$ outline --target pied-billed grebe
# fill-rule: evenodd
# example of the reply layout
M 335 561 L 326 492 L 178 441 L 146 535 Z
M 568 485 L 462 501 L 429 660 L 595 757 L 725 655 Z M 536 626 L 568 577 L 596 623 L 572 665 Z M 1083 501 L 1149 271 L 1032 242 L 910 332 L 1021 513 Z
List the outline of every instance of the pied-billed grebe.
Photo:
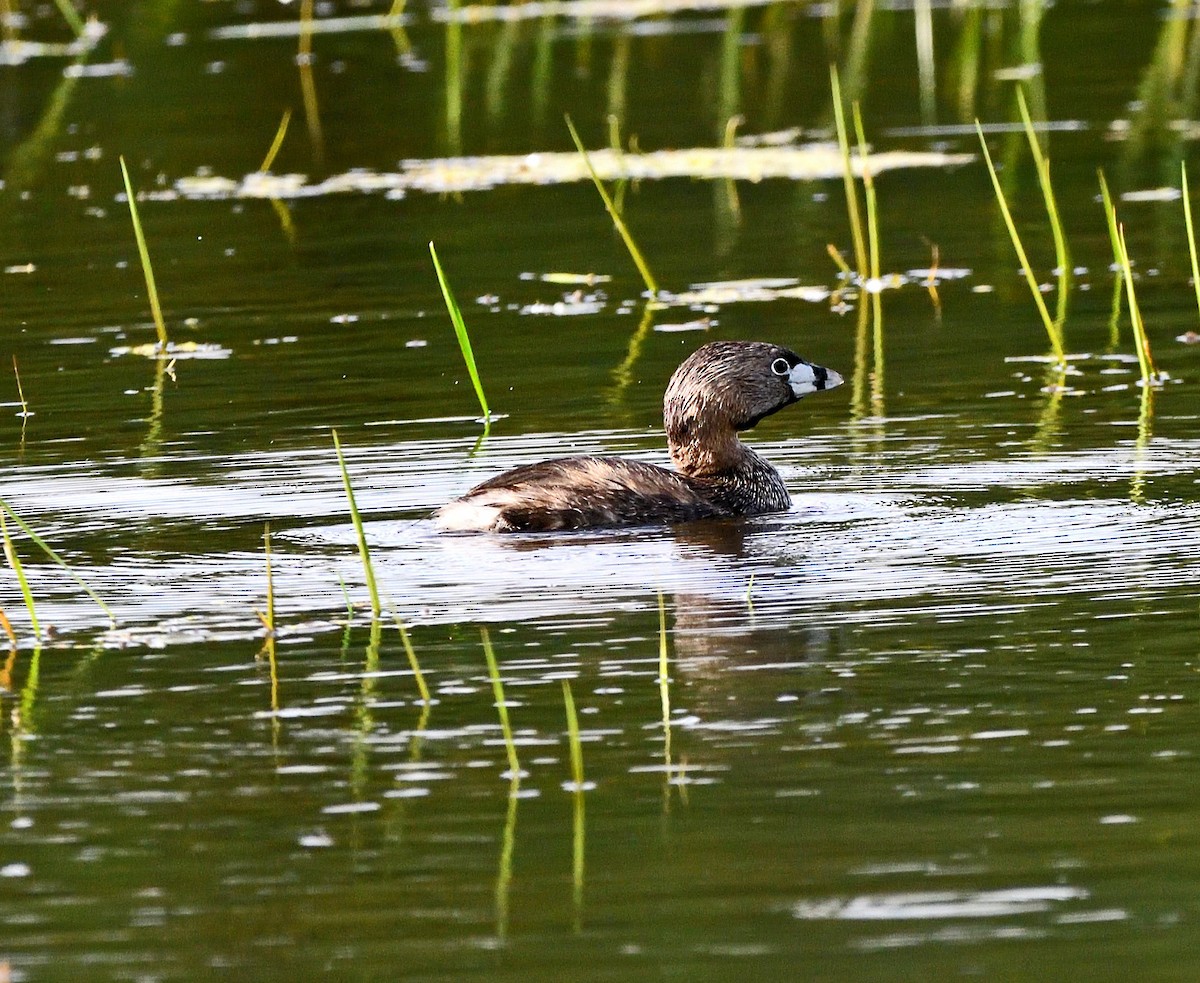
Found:
M 759 421 L 811 393 L 836 387 L 844 381 L 837 372 L 808 362 L 786 348 L 760 342 L 717 342 L 703 345 L 682 363 L 670 380 L 664 398 L 664 421 L 671 459 L 678 471 L 623 458 L 583 456 L 556 459 L 515 468 L 479 485 L 435 512 L 435 522 L 444 529 L 458 531 L 536 531 L 679 522 L 698 519 L 754 515 L 788 510 L 792 501 L 777 470 L 738 439 L 737 432 L 753 428 Z

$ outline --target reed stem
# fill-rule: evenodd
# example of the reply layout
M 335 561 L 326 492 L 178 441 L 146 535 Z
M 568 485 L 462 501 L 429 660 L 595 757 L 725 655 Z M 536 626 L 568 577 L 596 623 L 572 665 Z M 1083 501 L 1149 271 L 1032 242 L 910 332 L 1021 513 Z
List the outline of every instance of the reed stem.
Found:
M 475 392 L 483 414 L 484 436 L 490 432 L 491 414 L 483 389 L 466 326 L 459 307 L 440 263 L 433 241 L 428 244 L 443 297 Z
M 566 115 L 566 123 L 573 141 L 584 162 L 594 184 L 603 201 L 604 205 L 636 266 L 652 298 L 659 293 L 658 285 L 633 237 L 616 206 L 598 176 L 570 116 Z
M 128 204 L 151 309 L 160 348 L 165 351 L 169 343 L 168 336 L 161 307 L 152 265 L 136 202 L 136 196 L 131 183 L 124 157 L 120 156 L 119 160 L 127 197 Z
M 1030 290 L 1048 335 L 1055 359 L 1060 364 L 1065 364 L 1065 352 L 1061 335 L 1047 309 L 1007 203 L 978 119 L 975 119 L 975 126 L 987 167 L 1001 212 Z
M 377 620 L 381 615 L 382 609 L 368 547 L 362 522 L 357 506 L 349 474 L 346 465 L 337 431 L 331 430 L 332 436 L 354 528 L 356 533 L 358 547 L 371 602 L 373 618 Z
M 865 281 L 870 274 L 867 250 L 862 222 L 846 124 L 839 76 L 836 66 L 831 65 L 830 72 L 834 117 L 838 142 L 843 164 L 843 177 L 849 222 L 853 241 L 857 267 L 860 278 Z

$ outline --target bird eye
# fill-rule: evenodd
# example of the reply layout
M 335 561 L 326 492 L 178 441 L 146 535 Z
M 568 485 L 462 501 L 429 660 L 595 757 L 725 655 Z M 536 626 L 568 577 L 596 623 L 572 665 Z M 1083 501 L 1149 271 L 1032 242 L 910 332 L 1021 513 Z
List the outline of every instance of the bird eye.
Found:
M 771 369 L 774 374 L 781 377 L 787 377 L 791 370 L 791 366 L 785 358 L 780 357 L 774 360 L 771 365 Z

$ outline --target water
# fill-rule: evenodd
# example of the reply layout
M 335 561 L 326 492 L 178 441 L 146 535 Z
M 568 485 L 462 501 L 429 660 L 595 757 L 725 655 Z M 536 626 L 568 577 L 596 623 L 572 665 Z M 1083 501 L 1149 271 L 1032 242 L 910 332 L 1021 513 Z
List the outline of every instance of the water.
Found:
M 909 280 L 883 295 L 883 364 L 854 308 L 839 314 L 827 241 L 849 249 L 840 181 L 645 180 L 625 190 L 626 215 L 665 290 L 687 297 L 643 323 L 642 287 L 590 185 L 506 186 L 454 195 L 360 190 L 410 160 L 570 149 L 560 113 L 569 110 L 590 146 L 603 146 L 609 110 L 646 150 L 713 145 L 734 111 L 747 135 L 827 126 L 826 38 L 841 34 L 844 84 L 855 87 L 853 29 L 801 4 L 635 20 L 446 26 L 445 12 L 411 9 L 405 36 L 358 30 L 314 38 L 319 138 L 304 110 L 295 39 L 215 36 L 212 30 L 295 17 L 291 8 L 217 3 L 113 19 L 81 74 L 50 55 L 0 69 L 0 317 L 32 417 L 5 391 L 2 495 L 112 607 L 117 626 L 59 569 L 18 538 L 47 641 L 38 649 L 12 573 L 0 581 L 0 602 L 20 641 L 0 662 L 0 979 L 383 978 L 868 980 L 1114 978 L 1190 979 L 1197 940 L 1196 760 L 1200 529 L 1195 346 L 1179 341 L 1197 323 L 1179 201 L 1167 195 L 1185 151 L 1188 79 L 1169 70 L 1193 23 L 1113 4 L 1054 10 L 934 11 L 935 119 L 920 88 L 912 10 L 876 11 L 860 91 L 868 134 L 882 151 L 975 153 L 955 82 L 976 26 L 989 32 L 973 112 L 996 125 L 1012 119 L 997 69 L 1042 63 L 1055 179 L 1077 268 L 1066 329 L 1073 370 L 1059 377 L 979 164 L 902 169 L 879 175 L 884 268 Z M 500 469 L 558 454 L 613 452 L 664 463 L 660 393 L 682 357 L 709 338 L 775 339 L 843 372 L 850 382 L 768 419 L 751 435 L 795 493 L 792 512 L 741 522 L 513 538 L 439 535 L 428 520 L 433 508 Z M 1107 235 L 1096 199 L 1095 166 L 1129 199 L 1120 204 L 1157 362 L 1170 381 L 1144 397 L 1123 317 L 1114 343 Z M 173 337 L 205 347 L 171 366 L 121 350 L 153 339 L 115 157 L 130 160 Z M 296 112 L 274 172 L 356 183 L 358 192 L 269 200 L 181 196 L 188 179 L 241 181 L 257 167 L 287 106 Z M 1041 279 L 1053 254 L 1022 135 L 993 141 Z M 462 303 L 497 422 L 486 439 L 428 258 L 432 238 Z M 373 628 L 329 428 L 339 429 L 388 612 Z M 494 642 L 524 775 L 512 786 L 479 630 Z M 579 705 L 586 792 L 573 791 L 561 680 Z M 406 621 L 435 702 L 423 707 L 392 616 Z M 19 28 L 22 39 L 67 40 L 52 6 Z M 268 521 L 279 637 L 263 640 Z M 383 15 L 388 4 L 330 4 L 319 16 Z M 462 115 L 446 109 L 458 86 L 446 52 L 462 43 Z M 669 685 L 659 685 L 660 595 L 665 614 Z M 937 243 L 937 300 L 922 286 Z

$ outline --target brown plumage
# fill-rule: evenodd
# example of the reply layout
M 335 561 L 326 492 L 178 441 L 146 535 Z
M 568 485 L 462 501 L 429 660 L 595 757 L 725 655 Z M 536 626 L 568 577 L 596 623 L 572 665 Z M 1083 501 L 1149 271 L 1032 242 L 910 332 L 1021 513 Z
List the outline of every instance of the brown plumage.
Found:
M 556 459 L 515 468 L 487 481 L 437 511 L 434 519 L 445 529 L 463 531 L 534 531 L 677 522 L 706 518 L 753 515 L 788 510 L 791 499 L 778 471 L 739 440 L 736 433 L 754 427 L 759 421 L 808 394 L 835 387 L 844 381 L 838 373 L 808 362 L 786 348 L 759 342 L 714 342 L 697 349 L 674 373 L 664 394 L 664 422 L 671 459 L 677 471 L 623 458 L 585 456 Z

